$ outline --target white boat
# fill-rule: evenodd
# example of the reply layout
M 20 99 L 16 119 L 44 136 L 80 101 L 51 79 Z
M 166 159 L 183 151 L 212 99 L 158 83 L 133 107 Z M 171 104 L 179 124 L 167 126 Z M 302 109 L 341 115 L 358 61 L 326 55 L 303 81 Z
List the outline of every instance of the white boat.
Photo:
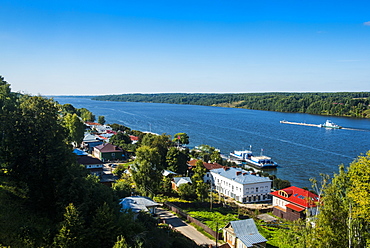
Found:
M 250 159 L 247 159 L 246 162 L 247 163 L 253 166 L 255 166 L 261 168 L 273 168 L 278 166 L 279 165 L 270 158 L 271 157 L 263 156 L 251 156 Z
M 338 125 L 333 123 L 332 121 L 328 120 L 323 124 L 321 124 L 321 127 L 328 128 L 338 129 L 342 128 L 342 127 Z
M 261 150 L 261 154 L 260 156 L 253 156 L 253 154 L 251 150 L 246 150 L 242 151 L 235 151 L 231 153 L 230 154 L 230 158 L 235 159 L 238 161 L 241 161 L 253 166 L 260 168 L 271 168 L 279 166 L 269 157 L 265 156 L 262 155 L 263 150 Z
M 252 155 L 252 151 L 248 150 L 243 150 L 245 151 L 235 151 L 230 153 L 230 157 L 237 160 L 245 161 L 245 160 L 250 158 L 253 154 Z

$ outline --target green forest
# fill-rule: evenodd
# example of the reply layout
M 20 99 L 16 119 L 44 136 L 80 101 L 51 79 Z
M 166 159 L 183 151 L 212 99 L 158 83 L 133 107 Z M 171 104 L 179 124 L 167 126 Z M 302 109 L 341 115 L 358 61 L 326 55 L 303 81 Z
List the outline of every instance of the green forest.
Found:
M 139 102 L 159 103 L 180 104 L 229 107 L 242 108 L 258 110 L 285 112 L 304 113 L 321 115 L 342 116 L 364 118 L 370 118 L 370 92 L 340 92 L 336 93 L 252 93 L 228 94 L 176 93 L 146 94 L 129 94 L 115 95 L 97 96 L 92 98 L 93 100 L 110 101 Z

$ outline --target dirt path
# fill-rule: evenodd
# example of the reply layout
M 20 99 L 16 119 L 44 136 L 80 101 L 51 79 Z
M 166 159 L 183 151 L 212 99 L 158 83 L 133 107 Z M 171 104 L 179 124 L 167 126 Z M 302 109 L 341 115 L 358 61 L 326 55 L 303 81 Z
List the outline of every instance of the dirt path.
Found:
M 165 223 L 171 225 L 173 228 L 189 238 L 193 240 L 196 244 L 201 245 L 207 245 L 211 244 L 212 246 L 216 245 L 215 241 L 212 240 L 205 236 L 194 228 L 194 227 L 184 222 L 179 218 L 175 215 L 169 211 L 165 210 L 162 208 L 158 208 L 157 213 L 160 218 L 160 219 L 165 220 Z

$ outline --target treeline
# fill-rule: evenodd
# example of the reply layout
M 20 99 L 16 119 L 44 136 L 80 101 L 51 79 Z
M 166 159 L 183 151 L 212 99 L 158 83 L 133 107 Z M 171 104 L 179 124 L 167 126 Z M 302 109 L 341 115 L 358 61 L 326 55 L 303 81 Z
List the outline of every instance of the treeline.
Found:
M 99 96 L 92 98 L 93 100 L 110 101 L 139 102 L 160 103 L 183 104 L 230 107 L 283 112 L 305 113 L 322 115 L 345 116 L 351 117 L 370 118 L 370 92 L 339 92 L 335 93 L 253 93 L 229 94 L 175 93 L 149 94 L 131 94 L 115 95 Z

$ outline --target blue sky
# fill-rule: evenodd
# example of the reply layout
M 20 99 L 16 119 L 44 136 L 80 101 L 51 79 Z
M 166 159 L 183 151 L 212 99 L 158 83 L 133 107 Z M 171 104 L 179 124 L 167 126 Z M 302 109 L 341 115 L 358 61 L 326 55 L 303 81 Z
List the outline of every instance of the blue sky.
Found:
M 45 95 L 80 95 L 167 92 L 313 92 L 370 91 L 370 1 L 307 1 L 303 0 L 285 1 L 268 0 L 252 1 L 224 1 L 218 0 L 200 1 L 68 1 L 37 1 L 0 0 L 0 73 L 11 85 L 13 91 Z

